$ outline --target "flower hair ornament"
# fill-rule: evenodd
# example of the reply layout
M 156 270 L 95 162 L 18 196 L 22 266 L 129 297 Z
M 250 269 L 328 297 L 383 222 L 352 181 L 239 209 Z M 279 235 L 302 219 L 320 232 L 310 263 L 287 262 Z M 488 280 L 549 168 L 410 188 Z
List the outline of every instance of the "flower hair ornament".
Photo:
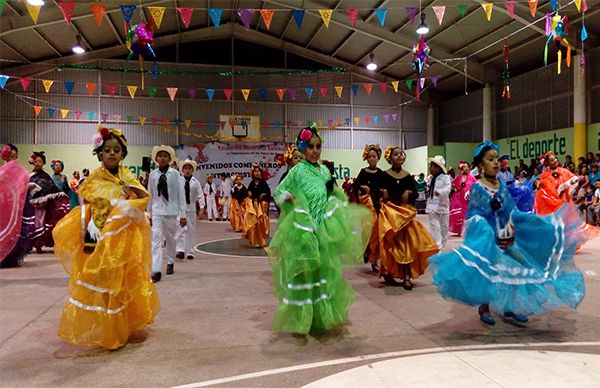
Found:
M 370 144 L 372 145 L 367 144 L 366 146 L 365 144 L 365 148 L 362 155 L 362 159 L 363 161 L 367 159 L 368 155 L 368 153 L 372 150 L 376 152 L 379 158 L 381 157 L 381 149 L 379 144 Z
M 111 135 L 117 137 L 122 143 L 127 148 L 127 142 L 120 129 L 113 129 L 99 126 L 97 132 L 93 137 L 93 146 L 94 150 L 96 150 L 103 145 L 106 140 L 110 139 Z M 96 151 L 93 152 L 96 154 Z
M 296 146 L 292 144 L 286 150 L 283 156 L 287 164 L 288 163 L 292 160 L 292 159 L 294 155 L 294 152 L 298 151 L 297 150 Z
M 487 140 L 480 144 L 475 150 L 473 154 L 474 159 L 475 158 L 480 155 L 484 148 L 491 147 L 491 149 L 493 149 L 497 152 L 499 152 L 499 146 L 491 141 Z
M 28 160 L 28 163 L 32 165 L 34 164 L 36 158 L 39 157 L 41 158 L 44 164 L 46 163 L 46 159 L 45 152 L 43 151 L 34 151 Z
M 2 149 L 0 152 L 0 159 L 5 160 L 3 161 L 8 161 L 8 158 L 10 153 L 12 149 L 11 148 L 7 143 Z
M 457 165 L 458 169 L 458 170 L 462 170 L 465 165 L 469 167 L 470 167 L 469 163 L 462 160 L 460 162 L 459 160 L 458 167 Z
M 296 144 L 297 148 L 300 152 L 304 152 L 308 146 L 309 141 L 316 135 L 320 137 L 316 123 L 313 123 L 312 125 L 301 130 L 300 134 L 298 136 Z
M 554 156 L 556 155 L 552 152 L 554 151 L 549 151 L 540 157 L 540 162 L 544 167 L 548 167 L 549 164 L 548 160 L 550 156 Z
M 405 152 L 401 150 L 401 147 L 397 146 L 388 146 L 385 151 L 384 155 L 384 159 L 389 163 L 391 164 L 391 158 L 392 154 L 395 149 L 400 149 L 402 153 L 405 157 L 406 156 Z
M 50 166 L 53 171 L 57 163 L 61 163 L 60 164 L 63 168 L 64 171 L 64 162 L 60 160 L 52 160 Z
M 252 163 L 250 167 L 250 172 L 251 174 L 254 170 L 255 169 L 259 169 L 262 173 L 262 169 L 261 166 L 257 163 Z

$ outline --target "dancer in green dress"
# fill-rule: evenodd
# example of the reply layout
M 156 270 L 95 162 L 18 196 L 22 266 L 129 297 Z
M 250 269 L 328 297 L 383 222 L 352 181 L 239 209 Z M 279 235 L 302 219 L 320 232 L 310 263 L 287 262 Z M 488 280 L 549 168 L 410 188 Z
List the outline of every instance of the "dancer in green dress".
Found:
M 299 132 L 297 139 L 297 148 L 305 155 L 305 160 L 297 164 L 275 190 L 275 200 L 282 210 L 277 230 L 271 242 L 269 252 L 273 273 L 275 293 L 278 299 L 278 306 L 273 323 L 273 330 L 305 335 L 311 332 L 324 332 L 347 322 L 349 309 L 355 293 L 343 278 L 342 273 L 344 263 L 360 263 L 372 229 L 372 216 L 367 208 L 349 203 L 343 191 L 334 186 L 330 172 L 320 161 L 322 140 L 314 125 Z

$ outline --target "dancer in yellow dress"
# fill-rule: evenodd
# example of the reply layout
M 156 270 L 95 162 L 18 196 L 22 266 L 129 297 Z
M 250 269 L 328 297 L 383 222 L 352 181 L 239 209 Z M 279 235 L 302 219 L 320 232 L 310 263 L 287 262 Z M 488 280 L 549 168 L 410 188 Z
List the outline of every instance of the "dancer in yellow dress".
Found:
M 102 163 L 101 167 L 95 169 L 79 188 L 78 193 L 83 199 L 82 205 L 74 209 L 58 223 L 53 232 L 56 256 L 70 275 L 69 298 L 63 311 L 57 334 L 66 341 L 77 345 L 96 346 L 113 349 L 123 346 L 133 332 L 153 322 L 154 318 L 160 307 L 157 291 L 150 278 L 151 256 L 151 242 L 150 227 L 144 211 L 150 198 L 149 194 L 127 167 L 119 165 L 127 154 L 127 142 L 119 129 L 100 128 L 94 138 L 94 152 Z

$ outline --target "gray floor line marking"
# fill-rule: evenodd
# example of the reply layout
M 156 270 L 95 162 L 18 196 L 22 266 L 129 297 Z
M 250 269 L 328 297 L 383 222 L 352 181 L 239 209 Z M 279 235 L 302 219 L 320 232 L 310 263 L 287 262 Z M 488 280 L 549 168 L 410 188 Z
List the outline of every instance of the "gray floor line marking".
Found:
M 390 352 L 350 357 L 318 362 L 266 370 L 233 376 L 209 380 L 171 387 L 174 388 L 193 388 L 209 386 L 274 375 L 328 366 L 340 365 L 354 362 L 374 360 L 395 357 L 415 356 L 430 353 L 437 353 L 475 350 L 506 349 L 531 348 L 546 347 L 553 346 L 557 347 L 568 346 L 600 346 L 600 342 L 566 342 L 560 343 L 544 342 L 546 343 L 526 344 L 502 344 L 480 345 L 468 345 L 412 350 Z

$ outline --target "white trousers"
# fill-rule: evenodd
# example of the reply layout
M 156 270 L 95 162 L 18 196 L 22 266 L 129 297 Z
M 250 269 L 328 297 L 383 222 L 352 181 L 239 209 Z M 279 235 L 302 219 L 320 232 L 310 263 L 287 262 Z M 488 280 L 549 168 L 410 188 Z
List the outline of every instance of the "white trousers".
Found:
M 178 226 L 177 232 L 175 236 L 176 242 L 176 252 L 183 252 L 187 256 L 194 256 L 194 250 L 193 235 L 195 230 L 196 222 L 196 211 L 187 211 L 186 213 L 187 225 L 184 227 Z
M 153 215 L 152 220 L 152 273 L 162 272 L 163 260 L 163 241 L 166 241 L 166 254 L 168 258 L 168 263 L 170 264 L 174 263 L 174 259 L 176 246 L 175 241 L 175 236 L 178 226 L 178 217 L 174 215 L 172 216 L 167 216 Z
M 207 195 L 206 198 L 206 207 L 207 211 L 208 219 L 211 220 L 218 218 L 218 214 L 216 204 L 215 195 L 213 194 L 211 195 Z
M 223 220 L 228 220 L 229 218 L 230 207 L 231 201 L 231 197 L 225 197 L 225 202 L 223 206 L 223 210 L 222 217 Z
M 428 213 L 431 234 L 437 245 L 440 250 L 444 248 L 447 242 L 448 233 L 449 213 Z

